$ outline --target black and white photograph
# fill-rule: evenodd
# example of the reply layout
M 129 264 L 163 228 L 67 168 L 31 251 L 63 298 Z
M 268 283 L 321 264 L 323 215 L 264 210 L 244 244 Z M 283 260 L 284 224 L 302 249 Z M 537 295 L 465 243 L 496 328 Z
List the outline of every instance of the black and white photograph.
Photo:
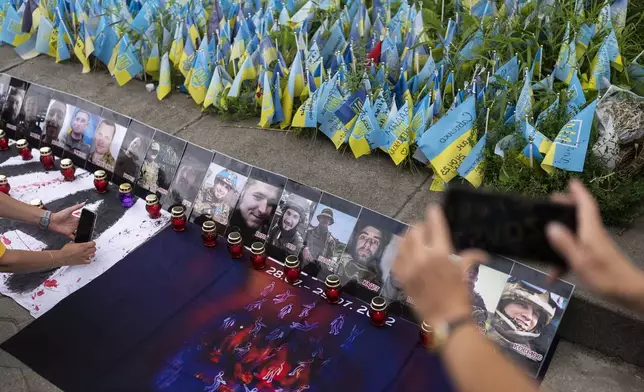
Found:
M 155 129 L 132 119 L 119 149 L 114 171 L 113 182 L 119 184 L 127 182 L 133 185 L 137 179 L 147 151 L 155 133 Z
M 91 173 L 99 169 L 106 170 L 109 179 L 114 170 L 115 164 L 130 121 L 130 118 L 107 109 L 103 108 L 101 113 L 99 122 L 97 124 L 89 154 L 87 158 L 85 169 Z
M 213 156 L 212 151 L 190 143 L 188 143 L 186 147 L 182 158 L 171 185 L 168 193 L 162 201 L 163 208 L 167 210 L 176 205 L 183 205 L 186 209 L 186 217 L 190 214 L 193 204 Z
M 46 146 L 51 147 L 55 156 L 62 157 L 64 149 L 64 143 L 59 140 L 59 136 L 64 130 L 68 128 L 75 110 L 76 98 L 70 96 L 59 92 L 54 92 L 48 106 L 45 120 L 42 126 L 42 132 L 41 147 Z
M 103 122 L 100 115 L 102 111 L 102 107 L 79 98 L 76 103 L 74 110 L 68 124 L 64 125 L 62 130 L 59 134 L 58 141 L 63 144 L 65 152 L 63 153 L 65 158 L 70 158 L 77 167 L 85 168 L 85 163 L 89 155 L 94 144 L 94 137 L 96 133 L 98 125 Z
M 187 142 L 157 130 L 148 149 L 140 170 L 140 174 L 135 189 L 135 194 L 140 197 L 144 197 L 150 193 L 155 193 L 161 200 L 167 193 L 175 174 Z
M 237 231 L 241 233 L 245 244 L 249 246 L 256 241 L 266 242 L 268 236 L 268 232 L 276 210 L 284 187 L 287 181 L 285 177 L 254 167 L 251 171 L 250 175 L 240 196 L 229 223 L 228 232 Z
M 45 87 L 33 84 L 28 87 L 21 110 L 19 121 L 16 130 L 16 139 L 26 138 L 32 148 L 38 148 L 40 144 L 43 125 L 45 121 L 49 105 L 52 95 L 52 91 Z
M 216 153 L 211 162 L 196 197 L 190 219 L 193 222 L 200 224 L 204 221 L 209 219 L 214 220 L 217 224 L 217 233 L 223 234 L 243 190 L 252 167 L 249 165 L 220 153 Z
M 0 113 L 5 104 L 10 87 L 11 79 L 12 78 L 8 75 L 4 74 L 0 74 Z M 1 117 L 0 115 L 0 119 L 1 121 Z
M 322 192 L 319 190 L 288 179 L 277 207 L 275 213 L 271 226 L 268 232 L 268 237 L 267 242 L 269 255 L 282 261 L 286 255 L 299 255 L 303 248 L 305 243 L 306 232 L 311 220 L 311 216 L 317 205 L 321 197 Z
M 0 117 L 0 125 L 3 125 L 5 132 L 9 138 L 16 139 L 16 129 L 19 123 L 21 111 L 24 102 L 26 91 L 28 87 L 28 83 L 15 78 L 11 78 Z

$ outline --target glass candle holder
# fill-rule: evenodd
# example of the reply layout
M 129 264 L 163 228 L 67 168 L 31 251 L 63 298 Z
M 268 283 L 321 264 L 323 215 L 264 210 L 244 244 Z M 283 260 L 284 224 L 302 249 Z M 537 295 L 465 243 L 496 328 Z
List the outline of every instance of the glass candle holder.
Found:
M 203 222 L 202 227 L 202 234 L 201 234 L 203 242 L 206 247 L 215 247 L 217 238 L 216 226 L 215 222 L 211 220 L 206 220 L 208 221 Z
M 132 190 L 132 186 L 128 183 L 124 183 L 119 186 L 119 198 L 121 205 L 125 208 L 129 208 L 133 206 L 135 202 L 135 198 Z
M 4 131 L 0 129 L 0 151 L 4 151 L 8 150 L 9 146 L 8 145 L 8 140 Z
M 146 204 L 145 208 L 149 215 L 150 219 L 158 219 L 161 215 L 161 206 L 158 198 L 156 194 L 150 194 L 145 197 Z
M 46 170 L 50 170 L 54 168 L 54 157 L 52 153 L 52 149 L 49 147 L 44 147 L 40 149 L 40 161 L 43 166 Z
M 285 275 L 285 279 L 288 283 L 292 284 L 296 283 L 299 279 L 300 274 L 301 270 L 301 265 L 300 261 L 297 256 L 293 255 L 288 255 L 285 260 L 284 271 Z
M 423 321 L 421 325 L 420 336 L 420 342 L 423 347 L 428 349 L 432 348 L 433 344 L 433 330 L 432 328 L 427 322 Z
M 94 172 L 94 184 L 96 191 L 100 194 L 106 193 L 108 191 L 109 181 L 107 180 L 107 176 L 105 171 L 103 170 L 98 170 Z
M 183 232 L 185 229 L 186 220 L 185 211 L 185 207 L 181 206 L 176 206 L 171 208 L 171 222 L 174 232 Z
M 251 262 L 254 269 L 260 270 L 266 268 L 266 261 L 267 257 L 265 251 L 265 245 L 261 242 L 254 242 L 251 246 Z
M 62 159 L 60 164 L 61 170 L 60 170 L 62 175 L 63 175 L 65 181 L 73 181 L 75 178 L 75 172 L 76 170 L 70 158 L 64 158 L 66 159 Z
M 340 299 L 341 293 L 340 279 L 338 275 L 328 275 L 325 280 L 325 294 L 327 298 L 327 302 L 333 304 L 338 303 Z
M 29 204 L 32 206 L 45 210 L 47 210 L 47 209 L 44 204 L 40 199 L 32 199 Z
M 6 176 L 4 175 L 0 175 L 0 192 L 7 194 L 9 194 L 11 187 Z
M 373 325 L 379 327 L 384 326 L 388 316 L 387 305 L 385 298 L 379 296 L 375 296 L 371 301 L 369 312 L 369 316 Z
M 24 161 L 30 160 L 32 159 L 32 155 L 31 150 L 26 139 L 20 139 L 16 142 L 16 146 L 19 152 L 19 153 Z
M 238 232 L 232 232 L 228 234 L 227 240 L 228 244 L 228 248 L 230 255 L 233 259 L 240 259 L 243 255 L 243 247 L 241 234 Z

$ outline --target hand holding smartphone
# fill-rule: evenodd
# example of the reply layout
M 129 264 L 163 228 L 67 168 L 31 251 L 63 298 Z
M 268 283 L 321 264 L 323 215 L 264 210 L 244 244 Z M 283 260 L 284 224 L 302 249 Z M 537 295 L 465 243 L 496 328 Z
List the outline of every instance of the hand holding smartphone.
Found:
M 81 243 L 90 242 L 92 239 L 95 225 L 96 221 L 96 214 L 88 209 L 82 209 L 81 213 L 78 226 L 76 232 L 75 239 L 75 243 Z
M 531 198 L 493 193 L 460 187 L 448 188 L 444 204 L 444 209 L 454 246 L 458 250 L 470 248 L 477 248 L 500 255 L 545 261 L 566 270 L 565 262 L 548 243 L 545 228 L 549 222 L 556 221 L 566 226 L 575 234 L 577 225 L 576 209 L 572 206 Z

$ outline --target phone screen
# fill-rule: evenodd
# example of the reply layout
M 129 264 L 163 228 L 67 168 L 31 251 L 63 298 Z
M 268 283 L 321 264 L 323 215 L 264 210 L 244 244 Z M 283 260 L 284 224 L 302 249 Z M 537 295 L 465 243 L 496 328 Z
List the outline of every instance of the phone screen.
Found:
M 576 209 L 572 206 L 559 204 L 544 200 L 531 199 L 526 197 L 512 196 L 460 188 L 454 188 L 447 191 L 444 208 L 455 249 L 479 248 L 491 253 L 544 261 L 565 268 L 565 262 L 550 245 L 546 237 L 545 228 L 549 222 L 556 221 L 568 227 L 572 232 L 576 232 Z
M 91 241 L 92 239 L 96 217 L 96 213 L 86 209 L 82 209 L 75 237 L 75 243 L 82 243 Z

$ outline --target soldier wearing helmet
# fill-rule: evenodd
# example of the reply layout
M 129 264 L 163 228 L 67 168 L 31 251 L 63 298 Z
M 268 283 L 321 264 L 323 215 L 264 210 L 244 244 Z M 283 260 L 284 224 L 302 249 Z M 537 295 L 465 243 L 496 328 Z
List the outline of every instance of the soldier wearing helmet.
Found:
M 278 220 L 270 229 L 268 235 L 268 243 L 285 250 L 290 254 L 298 255 L 303 246 L 304 241 L 302 235 L 298 230 L 301 223 L 306 223 L 309 208 L 305 200 L 300 197 L 292 194 L 286 201 L 282 209 L 282 213 Z
M 202 215 L 209 215 L 212 219 L 221 224 L 226 225 L 228 221 L 232 208 L 231 206 L 237 201 L 229 196 L 236 194 L 237 178 L 237 174 L 228 170 L 222 170 L 216 176 L 212 187 L 205 187 L 200 190 L 195 203 L 195 210 Z
M 487 334 L 503 347 L 519 358 L 528 359 L 535 362 L 540 362 L 543 358 L 542 354 L 536 352 L 531 342 L 540 336 L 544 329 L 552 320 L 555 314 L 555 306 L 551 301 L 549 292 L 541 290 L 523 281 L 509 280 L 505 286 Z
M 314 227 L 312 226 L 306 231 L 306 238 L 307 244 L 303 250 L 303 257 L 305 261 L 310 262 L 319 261 L 320 257 L 327 260 L 331 260 L 333 256 L 336 247 L 337 241 L 333 236 L 329 230 L 329 226 L 334 224 L 333 210 L 329 208 L 325 208 L 317 215 L 318 225 Z

